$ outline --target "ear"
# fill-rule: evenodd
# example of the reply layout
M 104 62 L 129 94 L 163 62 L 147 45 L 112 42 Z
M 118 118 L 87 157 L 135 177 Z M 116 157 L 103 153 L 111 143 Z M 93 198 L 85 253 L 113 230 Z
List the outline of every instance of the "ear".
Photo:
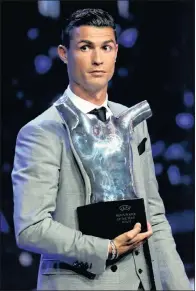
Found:
M 58 49 L 58 54 L 61 60 L 65 63 L 67 63 L 67 48 L 65 46 L 61 45 L 59 45 L 57 51 Z

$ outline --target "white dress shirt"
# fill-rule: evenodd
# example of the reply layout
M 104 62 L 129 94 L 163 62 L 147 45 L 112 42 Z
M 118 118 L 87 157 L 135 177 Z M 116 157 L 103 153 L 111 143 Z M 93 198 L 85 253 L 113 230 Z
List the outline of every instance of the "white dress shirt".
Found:
M 69 85 L 68 86 L 65 92 L 66 94 L 77 108 L 81 110 L 82 112 L 86 114 L 95 109 L 95 108 L 97 109 L 103 107 L 107 108 L 106 109 L 106 119 L 113 115 L 110 109 L 107 104 L 108 100 L 108 95 L 106 95 L 106 98 L 102 105 L 97 105 L 90 102 L 74 94 L 71 89 Z

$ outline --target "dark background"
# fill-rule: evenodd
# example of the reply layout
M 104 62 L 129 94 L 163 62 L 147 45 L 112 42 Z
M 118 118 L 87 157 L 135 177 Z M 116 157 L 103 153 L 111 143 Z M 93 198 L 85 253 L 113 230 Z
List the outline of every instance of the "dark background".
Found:
M 105 9 L 114 16 L 119 29 L 119 38 L 126 29 L 133 28 L 137 30 L 138 35 L 135 42 L 133 34 L 131 47 L 126 47 L 122 40 L 119 49 L 119 53 L 115 73 L 109 87 L 109 99 L 130 106 L 147 99 L 153 112 L 153 117 L 148 122 L 152 145 L 156 172 L 161 196 L 164 202 L 168 219 L 171 224 L 178 251 L 182 259 L 192 284 L 194 279 L 194 183 L 194 125 L 192 121 L 194 113 L 194 23 L 194 1 L 185 1 L 128 1 L 128 17 L 122 15 L 122 1 L 60 1 L 60 17 L 54 18 L 40 14 L 37 1 L 28 2 L 8 1 L 1 2 L 2 46 L 2 183 L 1 228 L 1 290 L 31 290 L 36 288 L 36 282 L 39 259 L 39 255 L 20 250 L 15 243 L 13 220 L 13 197 L 11 179 L 10 175 L 12 170 L 16 137 L 21 127 L 48 108 L 55 99 L 63 93 L 68 84 L 68 79 L 65 65 L 56 57 L 50 57 L 48 51 L 50 47 L 57 47 L 61 42 L 61 29 L 65 18 L 73 11 L 79 8 L 94 7 Z M 51 68 L 44 74 L 38 74 L 35 67 L 34 60 L 37 55 L 46 55 L 52 63 Z M 39 33 L 35 39 L 28 39 L 28 31 L 32 28 L 38 29 Z M 181 114 L 181 123 L 175 121 L 178 114 Z

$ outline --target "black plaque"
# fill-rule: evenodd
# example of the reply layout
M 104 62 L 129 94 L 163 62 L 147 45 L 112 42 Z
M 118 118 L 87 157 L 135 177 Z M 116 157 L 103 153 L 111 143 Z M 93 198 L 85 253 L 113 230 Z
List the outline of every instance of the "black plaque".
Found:
M 123 233 L 128 231 L 132 229 L 137 222 L 141 223 L 141 232 L 147 231 L 147 224 L 144 203 L 143 197 L 136 199 L 115 201 L 100 202 L 78 207 L 77 210 L 79 229 L 83 234 L 90 235 L 103 238 L 112 239 Z

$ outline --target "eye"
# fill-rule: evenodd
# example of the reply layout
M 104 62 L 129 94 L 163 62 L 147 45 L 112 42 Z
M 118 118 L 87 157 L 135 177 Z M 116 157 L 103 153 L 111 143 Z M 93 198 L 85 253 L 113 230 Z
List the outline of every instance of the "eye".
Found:
M 111 51 L 113 49 L 112 46 L 108 45 L 103 46 L 104 50 L 107 51 Z
M 86 51 L 87 51 L 91 48 L 87 45 L 83 45 L 85 46 L 80 47 L 80 50 L 85 52 Z

